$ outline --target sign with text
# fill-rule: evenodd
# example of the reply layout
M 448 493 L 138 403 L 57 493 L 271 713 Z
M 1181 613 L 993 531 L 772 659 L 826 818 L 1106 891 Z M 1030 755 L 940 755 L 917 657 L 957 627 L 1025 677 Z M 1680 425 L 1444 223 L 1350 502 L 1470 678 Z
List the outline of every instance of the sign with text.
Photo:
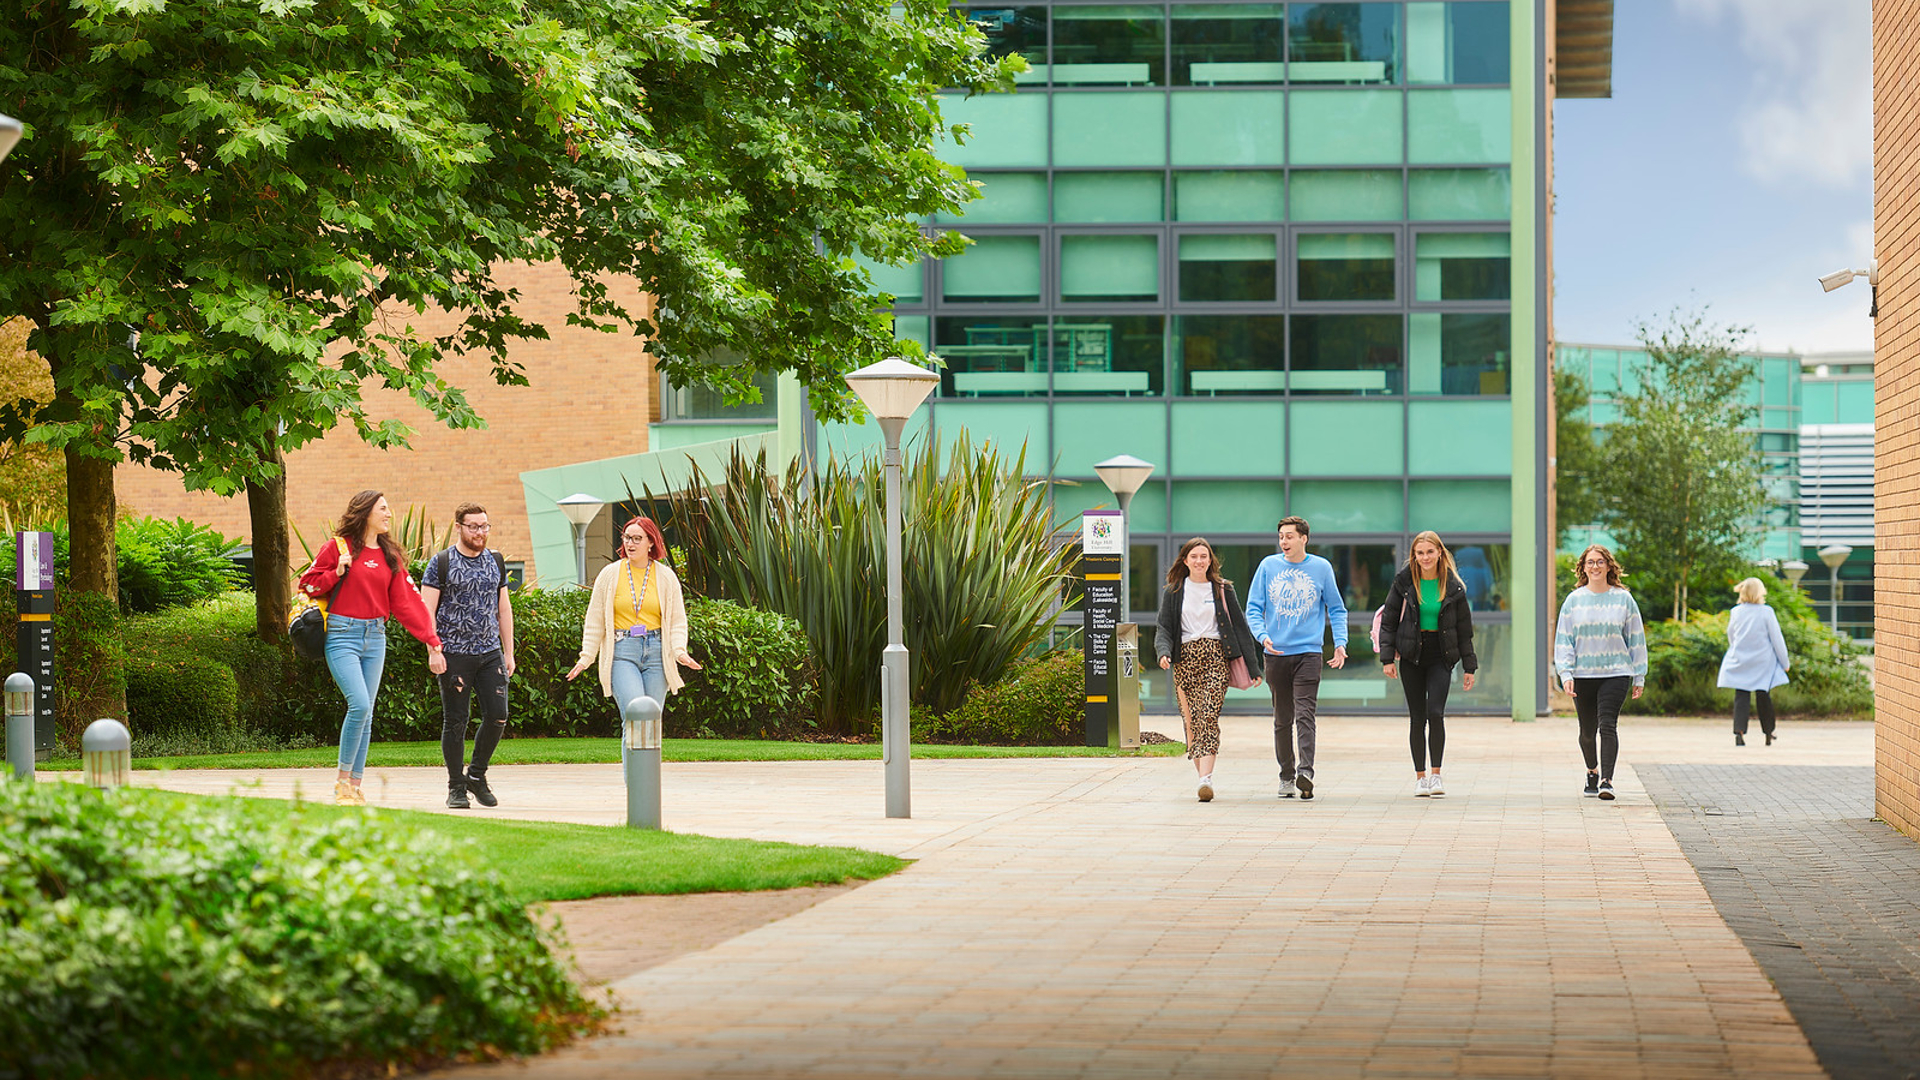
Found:
M 1111 669 L 1112 644 L 1115 629 L 1122 615 L 1122 554 L 1126 546 L 1124 519 L 1119 511 L 1094 510 L 1083 513 L 1081 573 L 1083 586 L 1083 649 L 1086 695 L 1084 740 L 1087 746 L 1107 746 L 1109 712 L 1114 708 L 1115 674 Z
M 43 758 L 53 750 L 55 737 L 53 616 L 55 600 L 54 581 L 54 535 L 50 532 L 17 532 L 16 537 L 16 599 L 18 618 L 16 645 L 16 668 L 32 677 L 36 688 L 34 736 L 35 753 Z

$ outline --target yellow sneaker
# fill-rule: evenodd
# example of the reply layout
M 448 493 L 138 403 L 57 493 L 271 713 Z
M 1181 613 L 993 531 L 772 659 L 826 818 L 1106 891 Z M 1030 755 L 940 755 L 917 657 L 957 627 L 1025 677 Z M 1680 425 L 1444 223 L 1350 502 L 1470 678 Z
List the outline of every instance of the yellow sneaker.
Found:
M 346 781 L 336 781 L 335 790 L 335 806 L 351 806 L 360 804 L 356 800 L 359 791 Z

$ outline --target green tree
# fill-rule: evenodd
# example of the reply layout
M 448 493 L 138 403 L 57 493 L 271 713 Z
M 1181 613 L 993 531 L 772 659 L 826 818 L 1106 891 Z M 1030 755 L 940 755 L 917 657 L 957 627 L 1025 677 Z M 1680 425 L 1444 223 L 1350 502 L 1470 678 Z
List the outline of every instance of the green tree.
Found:
M 1569 527 L 1596 522 L 1600 512 L 1598 489 L 1600 464 L 1599 447 L 1586 413 L 1591 391 L 1583 379 L 1571 371 L 1555 370 L 1553 378 L 1554 392 L 1556 461 L 1554 470 L 1556 549 L 1564 543 Z
M 278 635 L 286 614 L 284 454 L 347 422 L 372 445 L 405 446 L 407 426 L 367 416 L 362 386 L 402 390 L 450 427 L 482 425 L 462 392 L 435 372 L 441 357 L 478 351 L 503 385 L 527 381 L 509 346 L 544 334 L 499 275 L 512 262 L 557 262 L 570 274 L 578 303 L 569 324 L 644 337 L 667 377 L 750 397 L 751 370 L 794 370 L 827 418 L 850 411 L 839 373 L 902 349 L 854 251 L 897 262 L 960 250 L 960 237 L 926 235 L 917 224 L 974 196 L 961 170 L 940 163 L 929 149 L 946 129 L 933 100 L 939 87 L 1004 88 L 1020 63 L 986 61 L 981 38 L 934 0 L 788 0 L 723 4 L 654 0 L 0 0 L 0 109 L 25 120 L 28 133 L 0 174 L 0 317 L 23 315 L 53 380 L 51 401 L 15 400 L 0 411 L 0 437 L 19 434 L 65 453 L 74 589 L 114 595 L 112 464 L 123 457 L 182 472 L 188 487 L 248 495 L 256 550 L 260 631 Z M 725 346 L 747 353 L 744 368 L 712 359 Z M 654 299 L 644 308 L 613 283 L 624 279 Z M 432 309 L 438 332 L 412 321 Z
M 1756 411 L 1750 400 L 1753 370 L 1739 355 L 1748 327 L 1710 325 L 1704 313 L 1674 311 L 1660 329 L 1642 323 L 1638 336 L 1649 358 L 1638 390 L 1621 398 L 1621 419 L 1609 428 L 1600 453 L 1605 484 L 1599 488 L 1602 521 L 1633 557 L 1630 565 L 1639 579 L 1670 593 L 1673 618 L 1686 620 L 1690 586 L 1703 577 L 1715 578 L 1743 570 L 1765 500 L 1758 447 L 1749 426 Z

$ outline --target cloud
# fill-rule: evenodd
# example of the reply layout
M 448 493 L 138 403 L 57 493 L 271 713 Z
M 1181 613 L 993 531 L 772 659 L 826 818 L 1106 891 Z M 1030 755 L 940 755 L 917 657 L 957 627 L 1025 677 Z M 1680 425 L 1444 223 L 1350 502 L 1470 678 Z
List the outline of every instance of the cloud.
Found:
M 1679 12 L 1715 26 L 1732 24 L 1741 50 L 1753 67 L 1752 89 L 1737 121 L 1744 152 L 1743 167 L 1761 181 L 1783 185 L 1799 181 L 1834 188 L 1849 188 L 1872 174 L 1872 121 L 1870 0 L 1674 0 Z

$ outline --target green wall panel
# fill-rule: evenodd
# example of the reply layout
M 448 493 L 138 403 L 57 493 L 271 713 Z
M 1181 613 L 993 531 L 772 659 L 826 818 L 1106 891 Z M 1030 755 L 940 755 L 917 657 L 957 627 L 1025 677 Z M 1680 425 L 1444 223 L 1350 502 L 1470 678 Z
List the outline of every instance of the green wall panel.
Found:
M 1292 485 L 1289 513 L 1306 518 L 1316 540 L 1332 533 L 1367 532 L 1402 532 L 1405 524 L 1402 485 L 1397 481 L 1295 481 Z
M 1411 163 L 1459 164 L 1506 163 L 1512 159 L 1512 108 L 1510 91 L 1503 89 L 1457 89 L 1453 90 L 1417 90 L 1408 92 L 1408 155 Z
M 1178 476 L 1280 476 L 1283 472 L 1285 411 L 1279 400 L 1268 402 L 1231 402 L 1175 401 L 1172 406 L 1171 473 Z
M 989 403 L 942 402 L 933 408 L 933 423 L 942 441 L 944 466 L 953 444 L 964 430 L 978 449 L 984 441 L 991 441 L 1010 466 L 1025 444 L 1026 451 L 1025 475 L 1043 475 L 1049 471 L 1051 462 L 1047 430 L 1047 407 L 1044 402 L 1001 401 Z
M 1289 121 L 1292 164 L 1398 164 L 1403 158 L 1402 129 L 1402 94 L 1396 90 L 1298 90 L 1291 92 Z
M 820 454 L 838 460 L 848 460 L 869 453 L 878 453 L 883 444 L 883 435 L 878 424 L 869 417 L 862 422 L 846 423 L 824 423 L 818 425 L 817 444 Z M 903 446 L 909 445 L 916 439 L 924 437 L 929 428 L 929 411 L 923 408 L 916 411 L 906 424 L 902 438 Z
M 1053 94 L 1054 126 L 1053 133 L 1055 165 L 1061 166 L 1162 166 L 1166 164 L 1166 98 L 1161 92 L 1057 93 Z
M 935 151 L 946 162 L 968 167 L 1043 166 L 1047 165 L 1047 96 L 1035 93 L 985 94 L 969 98 L 958 95 L 942 95 L 939 101 L 943 117 L 951 122 L 970 124 L 970 132 L 964 146 L 942 138 Z
M 1218 536 L 1229 533 L 1263 533 L 1272 530 L 1276 522 L 1285 515 L 1285 492 L 1283 482 L 1275 481 L 1177 482 L 1172 485 L 1172 528 L 1177 544 L 1194 535 Z
M 1875 423 L 1874 384 L 1870 381 L 1837 382 L 1837 400 L 1835 414 L 1839 423 Z
M 1285 162 L 1284 120 L 1285 98 L 1280 91 L 1178 92 L 1172 94 L 1172 162 L 1176 165 L 1279 165 Z
M 1093 478 L 1095 462 L 1126 453 L 1155 464 L 1159 473 L 1166 471 L 1166 408 L 1163 402 L 1136 402 L 1114 401 L 1089 402 L 1057 401 L 1054 407 L 1055 452 L 1058 457 L 1057 475 Z
M 1292 403 L 1289 470 L 1293 476 L 1399 476 L 1404 465 L 1402 403 L 1396 402 L 1298 401 Z
M 1116 509 L 1118 504 L 1111 492 L 1097 478 L 1070 483 L 1056 482 L 1052 488 L 1055 510 L 1055 521 L 1057 526 L 1074 526 L 1082 511 L 1097 508 Z M 1166 510 L 1165 484 L 1157 480 L 1149 480 L 1135 495 L 1129 508 L 1129 517 L 1134 533 L 1158 533 L 1164 529 Z
M 1495 533 L 1506 532 L 1510 529 L 1512 514 L 1510 480 L 1427 480 L 1409 482 L 1409 532 L 1432 530 L 1442 534 L 1444 540 L 1450 532 Z
M 1409 456 L 1409 475 L 1507 476 L 1512 474 L 1512 406 L 1509 400 L 1482 401 L 1454 400 L 1438 402 L 1415 402 L 1410 405 L 1408 427 L 1412 450 Z

